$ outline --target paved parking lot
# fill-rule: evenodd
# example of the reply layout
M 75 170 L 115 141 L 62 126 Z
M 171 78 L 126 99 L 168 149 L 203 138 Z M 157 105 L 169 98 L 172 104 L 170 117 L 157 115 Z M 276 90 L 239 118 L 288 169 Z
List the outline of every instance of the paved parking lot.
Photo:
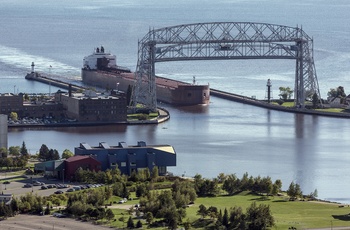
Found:
M 78 230 L 82 229 L 87 230 L 94 230 L 111 229 L 108 227 L 101 226 L 86 222 L 77 221 L 73 219 L 67 218 L 58 218 L 51 215 L 42 216 L 32 215 L 19 215 L 0 221 L 0 229 L 3 230 L 10 229 L 15 230 L 43 229 L 42 230 L 48 229 L 63 230 Z M 32 182 L 37 181 L 45 183 L 46 186 L 50 185 L 63 184 L 63 180 L 49 180 L 43 177 L 33 176 L 33 178 L 24 178 L 19 180 L 13 181 L 9 178 L 10 184 L 3 184 L 5 178 L 0 176 L 0 192 L 4 192 L 4 194 L 12 194 L 16 197 L 30 193 L 36 194 L 42 196 L 48 196 L 59 190 L 66 192 L 69 188 L 60 188 L 41 189 L 41 185 L 39 186 L 34 186 L 27 188 L 22 187 L 26 184 L 32 184 Z M 71 187 L 76 184 L 66 183 L 65 184 Z
M 37 181 L 45 183 L 45 185 L 55 184 L 59 183 L 62 184 L 62 181 L 54 180 L 48 180 L 42 177 L 33 177 L 33 179 L 30 178 L 13 181 L 12 180 L 10 184 L 3 184 L 3 181 L 1 181 L 1 191 L 2 191 L 6 194 L 12 194 L 15 196 L 19 196 L 27 194 L 25 193 L 30 193 L 32 192 L 39 195 L 43 196 L 47 196 L 53 194 L 56 190 L 61 190 L 65 192 L 68 188 L 60 189 L 54 188 L 43 190 L 42 191 L 41 186 L 33 186 L 29 188 L 24 188 L 23 186 L 28 183 L 29 184 L 33 183 L 31 182 L 33 181 Z

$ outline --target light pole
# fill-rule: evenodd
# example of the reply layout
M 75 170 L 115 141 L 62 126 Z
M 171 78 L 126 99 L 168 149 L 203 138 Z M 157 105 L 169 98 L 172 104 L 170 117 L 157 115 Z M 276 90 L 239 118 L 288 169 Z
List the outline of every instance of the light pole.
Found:
M 31 176 L 31 182 L 32 194 L 33 192 L 33 178 Z
M 331 220 L 331 230 L 333 230 L 333 220 Z
M 5 181 L 7 177 L 6 178 L 6 174 L 7 172 L 5 170 Z M 5 183 L 5 191 L 6 189 L 6 184 L 8 183 Z
M 119 83 L 118 81 L 116 85 L 117 87 L 117 94 L 119 91 Z

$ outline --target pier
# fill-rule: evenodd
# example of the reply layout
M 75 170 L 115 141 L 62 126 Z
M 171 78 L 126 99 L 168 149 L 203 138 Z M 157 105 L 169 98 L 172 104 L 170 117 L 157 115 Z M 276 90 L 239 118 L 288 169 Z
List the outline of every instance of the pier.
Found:
M 38 81 L 39 82 L 50 85 L 65 89 L 69 90 L 70 86 L 73 91 L 79 91 L 87 89 L 86 87 L 75 85 L 56 79 L 45 76 L 42 75 L 36 72 L 30 72 L 32 73 L 28 73 L 25 77 L 25 79 L 30 80 Z
M 350 113 L 345 113 L 329 112 L 303 108 L 287 107 L 275 104 L 268 103 L 267 101 L 255 99 L 253 98 L 237 94 L 231 93 L 226 92 L 211 88 L 210 91 L 211 96 L 215 96 L 224 99 L 241 103 L 247 104 L 264 108 L 274 110 L 285 112 L 296 113 L 310 115 L 324 116 L 340 118 L 350 118 Z

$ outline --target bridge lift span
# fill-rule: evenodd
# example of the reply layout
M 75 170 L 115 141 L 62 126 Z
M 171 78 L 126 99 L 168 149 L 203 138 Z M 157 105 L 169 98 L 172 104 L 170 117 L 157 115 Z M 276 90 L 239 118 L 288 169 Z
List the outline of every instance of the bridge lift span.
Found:
M 296 59 L 295 83 L 294 92 L 295 106 L 304 107 L 305 99 L 315 94 L 321 99 L 313 56 L 313 41 L 301 28 L 262 23 L 240 22 L 214 22 L 212 23 L 202 23 L 181 25 L 150 30 L 139 42 L 138 47 L 138 61 L 135 73 L 135 84 L 132 97 L 132 106 L 136 109 L 136 104 L 140 103 L 150 110 L 155 111 L 157 107 L 155 73 L 155 62 L 179 61 L 202 60 L 225 60 L 248 59 Z

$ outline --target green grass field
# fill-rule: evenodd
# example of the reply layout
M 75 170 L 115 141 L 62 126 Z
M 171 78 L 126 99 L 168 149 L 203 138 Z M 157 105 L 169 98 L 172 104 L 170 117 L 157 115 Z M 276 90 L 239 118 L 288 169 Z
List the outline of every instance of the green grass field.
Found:
M 183 220 L 184 222 L 188 220 L 192 223 L 199 220 L 200 216 L 197 213 L 200 204 L 204 205 L 208 208 L 212 206 L 216 207 L 224 212 L 225 207 L 229 210 L 232 207 L 237 206 L 242 207 L 244 213 L 246 209 L 253 202 L 270 206 L 276 226 L 271 229 L 287 229 L 292 226 L 298 229 L 325 228 L 338 227 L 350 227 L 350 207 L 334 203 L 311 201 L 289 201 L 287 196 L 279 197 L 262 197 L 244 192 L 234 196 L 225 196 L 213 197 L 197 198 L 194 204 L 186 208 L 186 218 Z M 126 223 L 130 215 L 129 216 L 128 209 L 118 208 L 119 204 L 113 204 L 112 211 L 114 212 L 116 221 L 111 221 L 108 225 L 120 228 L 126 227 Z M 125 204 L 133 205 L 139 202 L 138 198 L 128 202 Z M 147 228 L 145 220 L 141 220 L 144 226 L 143 228 Z M 135 225 L 138 221 L 133 216 Z M 120 222 L 120 218 L 124 218 L 124 222 Z M 206 217 L 207 222 L 210 222 L 210 218 Z M 203 229 L 201 228 L 196 228 L 192 227 L 192 229 Z
M 214 206 L 223 211 L 226 207 L 228 210 L 232 207 L 237 206 L 242 207 L 245 213 L 247 207 L 253 202 L 257 202 L 257 205 L 262 204 L 269 205 L 271 209 L 276 225 L 273 229 L 287 229 L 292 226 L 296 227 L 297 229 L 316 228 L 327 228 L 338 226 L 350 226 L 350 206 L 342 207 L 338 204 L 322 202 L 308 201 L 288 201 L 288 197 L 268 197 L 267 199 L 263 199 L 259 196 L 244 193 L 233 196 L 223 196 L 211 198 L 198 198 L 195 203 L 195 204 L 186 209 L 188 217 L 192 223 L 200 217 L 196 214 L 200 204 L 204 204 L 207 207 Z

